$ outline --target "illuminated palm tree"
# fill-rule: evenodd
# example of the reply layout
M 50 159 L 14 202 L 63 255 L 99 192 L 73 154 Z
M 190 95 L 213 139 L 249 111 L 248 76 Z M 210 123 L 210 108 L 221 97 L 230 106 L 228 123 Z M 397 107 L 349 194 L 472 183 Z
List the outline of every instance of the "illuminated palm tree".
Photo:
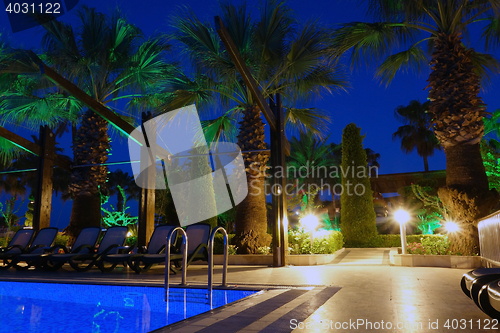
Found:
M 335 45 L 339 55 L 351 50 L 351 63 L 374 62 L 384 59 L 377 72 L 378 77 L 386 83 L 390 82 L 398 71 L 411 70 L 419 71 L 430 63 L 432 71 L 428 80 L 430 107 L 434 133 L 444 149 L 447 160 L 447 187 L 439 190 L 439 196 L 445 205 L 453 208 L 453 218 L 462 222 L 462 236 L 452 236 L 452 251 L 468 254 L 479 252 L 477 219 L 488 214 L 498 201 L 498 192 L 488 190 L 488 183 L 481 157 L 479 144 L 484 133 L 483 117 L 486 113 L 485 106 L 478 94 L 480 89 L 480 78 L 488 79 L 491 73 L 498 72 L 499 64 L 492 55 L 477 52 L 464 43 L 462 35 L 468 35 L 469 27 L 472 23 L 483 24 L 482 36 L 488 48 L 499 45 L 498 13 L 500 9 L 500 0 L 386 0 L 366 0 L 368 11 L 377 21 L 372 23 L 355 22 L 342 25 L 335 33 Z
M 266 99 L 278 93 L 282 96 L 285 108 L 287 125 L 300 129 L 306 129 L 316 134 L 323 133 L 326 128 L 328 116 L 320 110 L 304 107 L 310 100 L 324 92 L 343 89 L 347 85 L 341 68 L 330 60 L 329 31 L 314 21 L 301 27 L 289 8 L 281 2 L 269 1 L 262 8 L 255 21 L 245 5 L 237 6 L 226 3 L 221 6 L 221 17 L 232 39 Z M 220 108 L 227 108 L 234 117 L 239 119 L 238 143 L 243 152 L 266 149 L 264 126 L 259 107 L 241 77 L 211 24 L 202 23 L 191 11 L 183 11 L 176 17 L 174 37 L 182 44 L 184 53 L 191 62 L 194 72 L 193 79 L 182 76 L 173 84 L 175 92 L 170 109 L 195 102 L 199 106 L 210 104 Z M 267 153 L 244 153 L 249 194 L 237 208 L 235 243 L 240 253 L 255 253 L 260 246 L 269 246 L 270 237 L 267 233 L 266 201 L 264 190 L 265 174 L 268 158 Z
M 318 199 L 317 195 L 326 185 L 330 186 L 339 180 L 329 178 L 333 166 L 339 166 L 341 159 L 334 154 L 340 147 L 336 145 L 324 143 L 328 138 L 324 140 L 317 140 L 310 131 L 306 133 L 300 133 L 299 138 L 294 137 L 290 140 L 291 148 L 291 153 L 287 160 L 288 181 L 299 187 L 297 188 L 303 188 L 305 192 L 295 193 L 288 199 L 292 207 L 301 202 L 304 195 L 308 197 L 308 203 Z
M 401 150 L 407 154 L 416 149 L 418 155 L 423 158 L 425 172 L 429 171 L 428 158 L 433 155 L 435 150 L 440 150 L 441 148 L 439 142 L 431 129 L 430 129 L 432 118 L 431 114 L 428 113 L 430 101 L 423 103 L 423 104 L 416 100 L 412 100 L 408 106 L 401 106 L 397 107 L 394 114 L 399 121 L 405 123 L 405 125 L 398 128 L 398 129 L 393 135 L 393 140 L 401 139 Z
M 172 66 L 164 62 L 164 54 L 170 47 L 164 35 L 145 39 L 139 28 L 127 22 L 117 10 L 110 16 L 99 13 L 94 9 L 83 6 L 78 12 L 79 26 L 74 31 L 71 25 L 54 20 L 43 25 L 47 32 L 43 39 L 43 60 L 99 102 L 111 108 L 111 102 L 132 99 L 156 89 L 164 82 Z M 24 75 L 18 77 L 17 83 L 21 88 L 12 90 L 11 94 L 4 99 L 0 109 L 2 119 L 34 127 L 43 124 L 53 126 L 68 120 L 78 127 L 74 135 L 73 150 L 74 156 L 73 165 L 101 164 L 106 162 L 111 147 L 107 129 L 108 125 L 107 121 L 88 109 L 44 80 L 37 81 L 37 77 Z M 70 223 L 66 230 L 72 236 L 77 235 L 82 227 L 92 225 L 99 226 L 101 217 L 99 189 L 107 180 L 107 166 L 97 165 L 92 167 L 75 168 L 72 173 L 72 182 L 70 188 L 73 198 L 73 205 Z M 4 70 L 11 72 L 20 67 L 23 72 L 29 71 L 40 72 L 33 55 L 18 50 L 3 66 Z M 22 79 L 26 81 L 24 85 L 34 87 L 30 90 L 22 89 Z

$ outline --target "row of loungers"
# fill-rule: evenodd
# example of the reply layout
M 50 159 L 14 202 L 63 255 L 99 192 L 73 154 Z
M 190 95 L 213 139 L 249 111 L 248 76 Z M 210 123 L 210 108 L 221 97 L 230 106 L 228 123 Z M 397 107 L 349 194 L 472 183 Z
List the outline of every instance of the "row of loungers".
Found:
M 147 247 L 138 248 L 137 253 L 133 253 L 134 247 L 124 247 L 128 228 L 119 226 L 108 228 L 98 246 L 97 245 L 101 235 L 101 227 L 87 227 L 81 231 L 71 248 L 58 245 L 52 246 L 58 232 L 58 228 L 44 228 L 39 231 L 31 242 L 34 235 L 33 229 L 22 229 L 17 232 L 7 247 L 0 249 L 0 269 L 6 269 L 13 267 L 19 270 L 25 270 L 33 266 L 39 269 L 52 270 L 57 270 L 67 263 L 75 270 L 80 272 L 87 271 L 96 265 L 102 272 L 110 272 L 119 264 L 127 265 L 137 273 L 145 272 L 155 264 L 165 263 L 165 249 L 167 234 L 177 226 L 162 225 L 155 228 Z M 188 253 L 187 264 L 197 260 L 208 260 L 208 244 L 211 228 L 209 224 L 200 223 L 186 227 L 186 232 L 188 240 Z M 182 255 L 175 243 L 171 251 L 171 263 L 175 265 L 170 270 L 176 273 L 182 261 Z M 172 240 L 177 239 L 174 234 Z M 61 248 L 64 253 L 59 253 Z
M 481 269 L 476 269 L 464 274 L 461 281 L 461 287 L 466 296 L 472 299 L 479 308 L 490 317 L 494 319 L 500 320 L 500 268 L 479 268 Z

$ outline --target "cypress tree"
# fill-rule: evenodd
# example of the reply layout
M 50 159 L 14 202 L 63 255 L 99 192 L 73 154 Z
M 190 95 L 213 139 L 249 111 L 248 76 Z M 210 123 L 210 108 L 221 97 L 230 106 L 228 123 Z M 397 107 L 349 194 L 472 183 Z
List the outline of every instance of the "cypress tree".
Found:
M 341 173 L 342 178 L 341 182 L 342 186 L 341 203 L 341 230 L 347 246 L 355 246 L 367 243 L 377 234 L 375 221 L 376 215 L 374 210 L 372 193 L 367 165 L 367 158 L 362 142 L 364 138 L 360 133 L 361 129 L 352 123 L 345 127 L 342 138 L 342 156 Z

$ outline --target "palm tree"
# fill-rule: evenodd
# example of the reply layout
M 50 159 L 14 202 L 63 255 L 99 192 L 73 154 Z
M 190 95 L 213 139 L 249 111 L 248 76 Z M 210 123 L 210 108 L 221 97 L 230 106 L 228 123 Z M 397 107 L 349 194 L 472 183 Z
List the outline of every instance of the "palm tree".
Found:
M 324 92 L 343 89 L 347 85 L 340 67 L 329 59 L 331 49 L 328 45 L 330 33 L 314 21 L 301 27 L 289 8 L 280 2 L 270 1 L 263 6 L 255 21 L 245 5 L 237 6 L 227 3 L 221 5 L 222 19 L 231 37 L 258 84 L 265 99 L 280 93 L 284 102 L 287 124 L 297 129 L 307 129 L 316 134 L 325 132 L 328 116 L 320 110 L 303 107 L 313 98 Z M 202 23 L 192 12 L 184 10 L 176 17 L 174 37 L 182 44 L 183 52 L 191 62 L 194 72 L 192 79 L 182 75 L 173 84 L 175 92 L 169 107 L 173 108 L 195 102 L 201 107 L 208 104 L 221 108 L 227 108 L 236 117 L 240 117 L 238 143 L 243 152 L 266 149 L 264 124 L 261 118 L 261 112 L 216 33 L 210 24 Z M 239 253 L 255 253 L 259 247 L 269 245 L 270 237 L 267 233 L 267 224 L 264 185 L 268 154 L 256 153 L 244 153 L 249 195 L 237 207 L 235 243 Z
M 395 109 L 395 118 L 401 122 L 405 123 L 405 125 L 398 128 L 398 130 L 392 135 L 393 140 L 401 139 L 401 149 L 404 153 L 409 154 L 415 149 L 416 149 L 418 155 L 423 158 L 425 172 L 429 171 L 428 161 L 428 157 L 433 155 L 435 150 L 440 150 L 441 148 L 439 142 L 430 127 L 431 127 L 432 116 L 428 112 L 430 104 L 430 100 L 422 104 L 417 100 L 412 100 L 408 106 L 400 106 Z
M 287 159 L 287 180 L 299 188 L 303 188 L 304 192 L 295 192 L 291 195 L 287 193 L 289 197 L 288 200 L 292 206 L 301 202 L 303 195 L 307 196 L 309 201 L 318 199 L 317 195 L 325 186 L 331 189 L 332 184 L 336 183 L 338 179 L 330 179 L 333 167 L 340 165 L 340 159 L 335 154 L 339 147 L 333 144 L 324 143 L 329 139 L 319 140 L 310 132 L 306 133 L 300 133 L 299 138 L 293 137 L 290 141 L 291 149 L 291 153 Z
M 124 199 L 118 187 L 119 185 L 123 190 L 128 198 L 125 199 L 138 199 L 137 193 L 139 192 L 138 187 L 134 181 L 134 177 L 125 172 L 120 169 L 109 173 L 107 182 L 105 188 L 106 194 L 110 196 L 117 195 L 117 211 L 123 211 Z
M 376 153 L 375 151 L 370 148 L 366 148 L 364 149 L 367 156 L 367 163 L 368 167 L 371 167 L 380 168 L 380 164 L 378 160 L 379 160 L 381 156 L 380 153 Z
M 168 76 L 172 66 L 164 61 L 164 54 L 170 47 L 165 36 L 158 36 L 145 39 L 139 28 L 127 22 L 117 10 L 109 17 L 93 9 L 83 6 L 78 12 L 79 26 L 75 31 L 70 25 L 55 20 L 43 25 L 47 32 L 43 39 L 44 61 L 56 68 L 58 72 L 74 83 L 100 103 L 111 107 L 111 102 L 122 100 L 131 100 L 141 95 L 155 90 Z M 111 148 L 108 133 L 108 122 L 91 110 L 84 108 L 71 97 L 61 93 L 57 88 L 50 87 L 40 92 L 34 89 L 30 91 L 19 89 L 6 98 L 1 109 L 3 117 L 19 124 L 26 123 L 47 124 L 54 125 L 69 120 L 73 126 L 80 125 L 73 133 L 73 165 L 104 164 Z M 73 236 L 77 235 L 83 226 L 100 225 L 101 214 L 99 188 L 105 184 L 107 177 L 107 166 L 97 165 L 92 167 L 74 168 L 72 175 L 72 182 L 70 188 L 73 198 L 73 204 L 70 225 L 66 228 L 67 233 Z M 26 52 L 17 52 L 17 65 Z M 23 62 L 24 68 L 34 65 L 26 60 Z M 52 117 L 43 114 L 48 109 Z M 27 77 L 30 84 L 35 78 Z
M 428 80 L 430 106 L 429 110 L 435 135 L 443 147 L 447 160 L 447 187 L 440 190 L 439 195 L 445 205 L 453 208 L 454 219 L 462 221 L 462 235 L 452 236 L 452 251 L 468 254 L 479 252 L 477 226 L 477 219 L 488 214 L 498 201 L 498 193 L 488 190 L 488 183 L 481 157 L 479 144 L 484 132 L 483 117 L 486 113 L 484 104 L 479 96 L 480 78 L 488 79 L 491 73 L 498 72 L 499 64 L 492 55 L 480 53 L 464 44 L 461 34 L 468 35 L 468 27 L 473 23 L 483 23 L 483 39 L 487 47 L 497 46 L 500 40 L 498 25 L 499 0 L 472 1 L 468 0 L 367 0 L 368 10 L 377 22 L 370 23 L 356 22 L 344 24 L 336 31 L 334 44 L 339 55 L 352 49 L 351 63 L 379 61 L 389 54 L 378 68 L 377 75 L 383 82 L 390 83 L 397 71 L 412 69 L 419 71 L 429 63 L 432 70 Z

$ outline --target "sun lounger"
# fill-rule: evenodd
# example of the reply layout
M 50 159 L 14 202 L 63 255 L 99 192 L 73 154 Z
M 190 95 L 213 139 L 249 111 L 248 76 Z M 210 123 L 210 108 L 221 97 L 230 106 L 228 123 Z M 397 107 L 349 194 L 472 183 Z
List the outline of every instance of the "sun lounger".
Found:
M 66 263 L 68 262 L 71 257 L 77 254 L 86 254 L 95 253 L 95 247 L 98 241 L 101 231 L 101 227 L 87 227 L 83 228 L 71 248 L 68 248 L 64 246 L 54 246 L 52 250 L 57 250 L 62 249 L 64 253 L 56 253 L 44 254 L 39 258 L 40 264 L 44 269 L 54 271 L 62 267 Z
M 15 252 L 20 253 L 28 246 L 32 238 L 34 233 L 34 229 L 30 228 L 31 229 L 24 228 L 26 229 L 22 229 L 18 230 L 12 239 L 6 247 L 0 247 L 0 253 L 3 253 L 16 249 Z
M 111 254 L 103 255 L 97 263 L 98 268 L 103 272 L 111 272 L 119 263 L 130 263 L 129 259 L 132 257 L 136 258 L 146 254 L 159 254 L 165 251 L 166 238 L 168 234 L 175 226 L 169 225 L 161 225 L 156 227 L 152 235 L 147 248 L 145 247 L 139 249 L 140 254 Z M 148 270 L 152 265 L 151 263 L 141 268 L 138 266 L 141 261 L 133 260 L 134 267 L 131 267 L 135 272 Z
M 210 224 L 200 223 L 198 224 L 190 225 L 186 227 L 186 232 L 188 240 L 188 255 L 187 262 L 188 266 L 192 262 L 198 260 L 203 260 L 208 261 L 208 242 L 211 230 Z M 165 254 L 145 254 L 143 255 L 132 256 L 129 261 L 129 266 L 138 273 L 142 272 L 139 265 L 143 264 L 143 267 L 149 269 L 154 264 L 165 263 Z M 180 251 L 176 253 L 171 253 L 171 261 L 179 268 L 182 261 L 182 255 Z M 171 267 L 171 269 L 175 274 L 177 269 Z
M 43 253 L 52 246 L 53 243 L 58 232 L 58 228 L 42 228 L 36 235 L 33 241 L 29 247 L 24 249 L 19 252 L 20 248 L 15 246 L 12 250 L 0 253 L 0 261 L 3 261 L 4 266 L 0 266 L 0 269 L 7 269 L 11 267 L 18 262 L 18 257 L 27 254 L 34 254 L 38 255 Z
M 73 254 L 68 260 L 72 268 L 80 272 L 87 271 L 94 266 L 103 255 L 118 253 L 119 250 L 122 249 L 125 242 L 128 231 L 127 227 L 121 226 L 109 227 L 104 235 L 95 253 Z

